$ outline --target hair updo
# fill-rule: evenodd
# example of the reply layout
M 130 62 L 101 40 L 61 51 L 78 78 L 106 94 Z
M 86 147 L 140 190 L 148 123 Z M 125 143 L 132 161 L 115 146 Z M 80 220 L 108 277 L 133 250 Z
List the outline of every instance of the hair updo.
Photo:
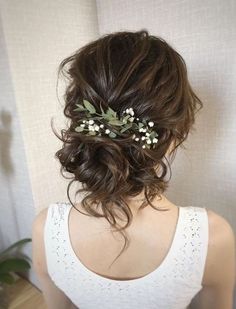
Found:
M 140 210 L 148 205 L 158 210 L 151 202 L 156 196 L 160 196 L 167 188 L 169 180 L 165 179 L 170 165 L 166 155 L 172 145 L 169 155 L 171 162 L 175 155 L 177 147 L 183 143 L 195 121 L 195 113 L 202 108 L 202 103 L 193 91 L 188 81 L 186 64 L 181 56 L 163 39 L 149 34 L 147 30 L 143 29 L 136 32 L 124 31 L 107 34 L 87 44 L 61 62 L 59 66 L 58 73 L 62 72 L 69 80 L 64 96 L 65 101 L 64 114 L 69 120 L 69 127 L 65 130 L 61 130 L 61 136 L 54 132 L 63 143 L 63 147 L 54 154 L 61 164 L 61 174 L 65 171 L 72 174 L 72 178 L 67 188 L 67 195 L 71 204 L 79 211 L 73 204 L 69 196 L 69 190 L 72 183 L 79 181 L 83 187 L 75 192 L 85 192 L 90 193 L 81 200 L 81 205 L 89 215 L 106 218 L 111 225 L 117 231 L 124 235 L 122 231 L 132 223 L 132 213 L 124 198 L 136 196 L 144 190 L 146 200 L 140 205 Z M 75 130 L 79 120 L 83 118 L 84 112 L 74 111 L 77 102 L 81 103 L 85 98 L 95 106 L 96 110 L 100 113 L 100 103 L 104 111 L 109 107 L 116 111 L 119 118 L 127 108 L 133 108 L 135 116 L 141 120 L 146 117 L 155 124 L 152 129 L 158 132 L 158 142 L 155 149 L 143 148 L 130 137 L 118 140 L 102 136 L 88 136 Z M 127 218 L 126 224 L 122 227 L 117 223 L 118 211 Z M 101 212 L 95 211 L 98 206 Z M 127 242 L 126 236 L 124 248 Z

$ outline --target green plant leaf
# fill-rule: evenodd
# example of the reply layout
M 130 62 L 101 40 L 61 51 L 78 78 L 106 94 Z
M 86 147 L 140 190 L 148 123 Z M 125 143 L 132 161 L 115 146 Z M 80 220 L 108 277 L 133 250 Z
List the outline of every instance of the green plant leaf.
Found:
M 94 131 L 89 131 L 89 133 L 88 131 L 89 135 L 96 135 L 96 132 Z
M 125 124 L 121 121 L 117 119 L 113 119 L 109 121 L 109 124 L 114 125 L 121 126 Z
M 140 122 L 138 124 L 139 128 L 145 127 L 144 126 L 144 124 Z
M 128 118 L 130 118 L 130 115 L 126 115 L 122 120 L 123 120 L 123 123 L 127 123 Z
M 156 132 L 152 131 L 149 136 L 149 138 L 153 138 L 152 139 L 156 136 Z
M 133 124 L 131 123 L 127 124 L 120 132 L 122 133 L 131 128 Z
M 75 128 L 75 131 L 78 132 L 82 132 L 84 129 L 85 128 L 79 126 Z
M 133 121 L 133 126 L 135 130 L 138 130 L 139 128 L 138 124 L 134 122 Z
M 1 262 L 0 263 L 0 274 L 4 273 L 21 271 L 25 271 L 29 269 L 31 267 L 29 263 L 23 259 L 19 258 L 10 258 L 5 260 Z
M 84 105 L 88 111 L 92 114 L 96 113 L 96 111 L 94 107 L 89 101 L 85 100 L 83 100 Z
M 111 116 L 113 119 L 113 117 L 116 118 L 117 113 L 112 109 L 113 108 L 108 107 L 107 114 Z
M 117 136 L 114 132 L 110 132 L 109 135 L 109 137 L 113 138 Z
M 79 107 L 73 110 L 75 111 L 79 111 L 79 112 L 83 111 L 87 111 L 85 110 L 87 109 Z
M 10 251 L 14 248 L 22 245 L 28 242 L 30 242 L 33 240 L 30 238 L 25 238 L 23 239 L 18 241 L 14 243 L 6 249 L 5 250 L 1 252 L 0 257 L 0 258 Z
M 99 119 L 97 120 L 102 119 L 104 118 L 101 116 L 97 116 L 92 118 L 94 120 L 95 120 Z
M 100 104 L 100 108 L 102 112 L 102 117 L 104 117 L 105 113 L 101 105 L 101 102 Z
M 76 103 L 75 106 L 76 104 L 77 108 L 73 110 L 76 111 L 80 111 L 78 112 L 85 111 L 86 111 L 86 108 L 80 104 Z
M 8 284 L 12 284 L 15 283 L 15 279 L 14 279 L 13 275 L 7 273 L 4 273 L 0 274 L 0 282 Z

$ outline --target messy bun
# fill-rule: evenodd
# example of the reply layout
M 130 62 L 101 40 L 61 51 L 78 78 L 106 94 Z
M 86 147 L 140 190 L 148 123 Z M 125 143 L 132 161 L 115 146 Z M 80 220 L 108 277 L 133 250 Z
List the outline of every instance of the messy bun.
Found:
M 74 206 L 69 196 L 69 190 L 72 182 L 80 182 L 83 187 L 75 192 L 84 192 L 89 193 L 81 200 L 81 205 L 89 215 L 106 218 L 113 228 L 124 235 L 122 231 L 132 223 L 132 213 L 125 199 L 139 194 L 144 190 L 146 201 L 141 205 L 140 210 L 148 205 L 158 210 L 151 202 L 156 196 L 160 196 L 167 188 L 169 180 L 165 178 L 170 167 L 170 163 L 166 155 L 171 146 L 169 157 L 172 161 L 178 146 L 182 145 L 194 123 L 196 111 L 202 108 L 202 103 L 193 91 L 188 81 L 186 65 L 182 57 L 168 44 L 161 38 L 149 34 L 146 29 L 135 32 L 122 31 L 104 35 L 98 39 L 87 44 L 61 62 L 57 73 L 61 72 L 70 80 L 64 95 L 65 101 L 64 114 L 69 120 L 69 125 L 67 129 L 61 130 L 61 136 L 55 134 L 63 143 L 62 148 L 55 153 L 61 164 L 61 173 L 66 172 L 73 174 L 67 189 L 67 193 L 70 203 Z M 154 122 L 154 128 L 158 135 L 158 143 L 155 149 L 144 149 L 129 136 L 123 138 L 112 139 L 107 136 L 91 136 L 75 131 L 79 119 L 83 118 L 83 112 L 74 111 L 77 102 L 81 103 L 84 99 L 88 100 L 99 112 L 100 104 L 105 111 L 110 106 L 119 116 L 128 108 L 132 107 L 136 116 L 141 119 L 147 118 Z M 118 224 L 117 219 L 126 216 L 126 223 L 123 227 Z M 126 236 L 124 248 L 127 242 Z M 101 211 L 97 212 L 98 206 Z

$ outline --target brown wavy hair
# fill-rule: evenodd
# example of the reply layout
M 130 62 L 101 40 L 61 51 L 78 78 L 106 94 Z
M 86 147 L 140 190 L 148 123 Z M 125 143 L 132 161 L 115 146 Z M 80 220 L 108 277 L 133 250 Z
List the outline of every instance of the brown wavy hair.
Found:
M 177 147 L 185 141 L 195 121 L 195 113 L 202 108 L 202 103 L 192 89 L 188 81 L 186 64 L 180 54 L 175 50 L 162 38 L 149 34 L 145 28 L 135 32 L 123 31 L 106 34 L 82 47 L 60 63 L 58 70 L 58 74 L 62 73 L 69 81 L 64 94 L 65 103 L 64 114 L 69 120 L 68 128 L 61 130 L 61 137 L 53 130 L 56 135 L 63 143 L 62 148 L 56 152 L 55 156 L 61 163 L 61 174 L 66 178 L 64 172 L 72 174 L 67 189 L 67 196 L 73 207 L 78 211 L 71 200 L 68 192 L 73 182 L 79 182 L 83 185 L 76 193 L 89 193 L 81 200 L 81 205 L 86 211 L 88 216 L 104 217 L 116 231 L 120 232 L 125 237 L 125 243 L 123 248 L 112 264 L 118 258 L 125 248 L 128 240 L 123 230 L 132 223 L 132 213 L 125 199 L 139 194 L 144 191 L 146 200 L 141 204 L 139 210 L 149 205 L 159 211 L 152 203 L 154 198 L 161 195 L 167 188 L 171 175 L 171 169 L 170 164 L 175 156 Z M 97 112 L 101 114 L 100 103 L 104 111 L 109 107 L 116 111 L 119 118 L 127 108 L 133 107 L 135 116 L 141 120 L 145 118 L 154 122 L 153 130 L 158 131 L 158 143 L 154 149 L 143 148 L 132 139 L 132 134 L 127 134 L 122 138 L 111 139 L 107 136 L 87 136 L 81 132 L 76 132 L 75 128 L 80 120 L 85 116 L 83 111 L 74 111 L 76 102 L 82 104 L 84 98 L 95 106 Z M 122 220 L 122 216 L 126 218 L 126 224 L 122 226 L 118 224 L 117 218 Z M 169 168 L 170 178 L 165 179 Z M 102 213 L 97 211 L 98 206 Z M 166 156 L 167 152 L 170 160 Z

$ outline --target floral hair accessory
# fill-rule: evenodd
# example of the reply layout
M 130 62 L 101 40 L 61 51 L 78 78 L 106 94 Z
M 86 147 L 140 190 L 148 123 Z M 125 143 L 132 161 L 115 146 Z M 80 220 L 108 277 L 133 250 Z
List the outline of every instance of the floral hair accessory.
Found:
M 150 129 L 155 124 L 151 121 L 147 122 L 145 118 L 141 123 L 138 118 L 134 117 L 134 112 L 132 107 L 127 109 L 122 113 L 122 117 L 118 120 L 117 114 L 114 110 L 109 107 L 105 113 L 100 104 L 102 114 L 97 113 L 95 108 L 88 100 L 83 100 L 84 106 L 80 104 L 76 104 L 77 108 L 73 111 L 86 112 L 86 119 L 82 119 L 80 124 L 75 129 L 76 132 L 83 132 L 87 135 L 97 135 L 101 137 L 102 133 L 107 135 L 111 138 L 115 139 L 117 135 L 129 130 L 133 133 L 132 138 L 136 141 L 143 141 L 142 148 L 149 148 L 149 150 L 152 145 L 155 149 L 155 145 L 158 141 L 158 133 Z M 108 123 L 109 127 L 106 127 Z

